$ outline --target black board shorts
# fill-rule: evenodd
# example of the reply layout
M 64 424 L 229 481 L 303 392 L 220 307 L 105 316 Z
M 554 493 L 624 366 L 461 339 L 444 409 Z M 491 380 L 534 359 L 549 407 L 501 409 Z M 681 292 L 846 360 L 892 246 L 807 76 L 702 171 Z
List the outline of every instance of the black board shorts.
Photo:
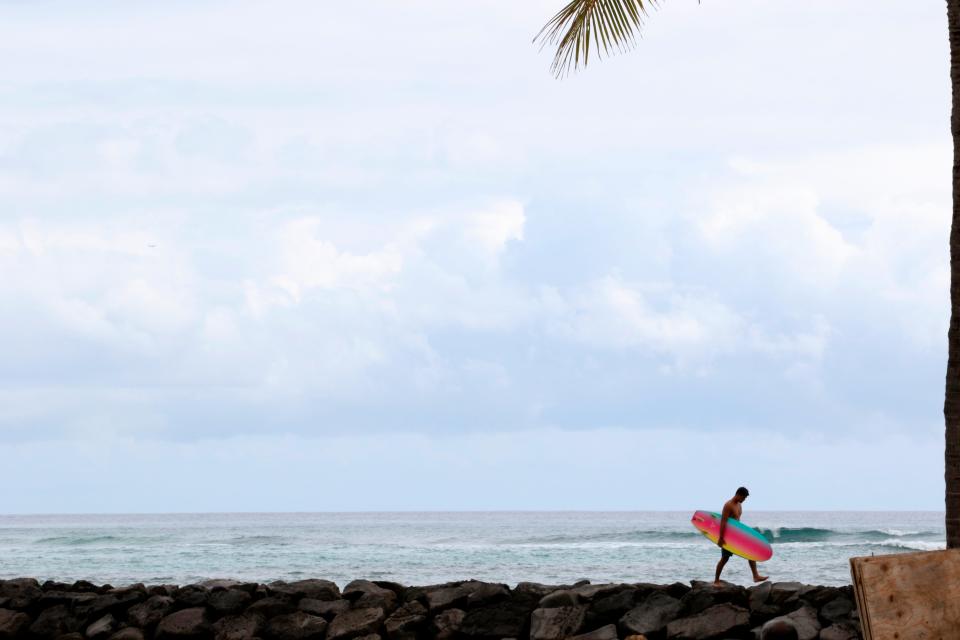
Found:
M 722 548 L 721 549 L 721 553 L 722 559 L 728 559 L 734 555 L 734 554 L 726 549 Z

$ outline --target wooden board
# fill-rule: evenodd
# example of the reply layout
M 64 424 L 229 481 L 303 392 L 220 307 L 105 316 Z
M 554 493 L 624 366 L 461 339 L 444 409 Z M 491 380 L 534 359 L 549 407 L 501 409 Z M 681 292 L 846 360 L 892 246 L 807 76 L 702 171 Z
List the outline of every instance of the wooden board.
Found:
M 864 640 L 957 640 L 960 636 L 960 548 L 942 551 L 922 552 L 852 558 L 850 562 L 858 609 L 860 613 Z

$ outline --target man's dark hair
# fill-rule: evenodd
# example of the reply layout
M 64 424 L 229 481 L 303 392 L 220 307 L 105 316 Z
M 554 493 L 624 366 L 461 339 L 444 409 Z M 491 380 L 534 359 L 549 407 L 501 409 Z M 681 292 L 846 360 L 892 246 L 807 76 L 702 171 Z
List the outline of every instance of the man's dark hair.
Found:
M 774 620 L 770 621 L 763 626 L 761 633 L 761 640 L 798 640 L 798 633 L 795 626 L 786 620 L 780 620 Z
M 742 496 L 745 497 L 749 496 L 749 492 L 747 488 L 742 486 L 736 490 L 736 495 Z

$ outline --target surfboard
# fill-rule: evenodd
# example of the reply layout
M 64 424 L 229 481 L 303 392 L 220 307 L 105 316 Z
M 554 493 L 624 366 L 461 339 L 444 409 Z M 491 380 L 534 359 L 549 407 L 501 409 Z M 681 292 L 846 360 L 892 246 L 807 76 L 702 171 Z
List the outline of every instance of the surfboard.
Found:
M 736 520 L 728 519 L 725 532 L 724 549 L 746 559 L 760 562 L 768 560 L 772 557 L 773 551 L 771 546 L 764 536 L 754 529 Z M 714 544 L 718 541 L 721 519 L 721 514 L 705 511 L 696 511 L 691 518 L 692 525 Z

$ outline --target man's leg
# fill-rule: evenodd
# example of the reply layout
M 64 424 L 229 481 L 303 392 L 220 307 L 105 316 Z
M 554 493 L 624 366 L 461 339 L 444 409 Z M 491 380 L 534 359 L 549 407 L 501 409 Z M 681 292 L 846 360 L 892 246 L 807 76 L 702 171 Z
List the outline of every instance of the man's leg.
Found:
M 726 550 L 722 550 L 721 559 L 718 563 L 716 568 L 715 577 L 715 584 L 720 584 L 720 576 L 723 569 L 732 554 Z
M 753 575 L 754 582 L 761 582 L 767 580 L 769 576 L 763 576 L 758 573 L 757 565 L 755 561 L 749 560 L 748 562 Z

